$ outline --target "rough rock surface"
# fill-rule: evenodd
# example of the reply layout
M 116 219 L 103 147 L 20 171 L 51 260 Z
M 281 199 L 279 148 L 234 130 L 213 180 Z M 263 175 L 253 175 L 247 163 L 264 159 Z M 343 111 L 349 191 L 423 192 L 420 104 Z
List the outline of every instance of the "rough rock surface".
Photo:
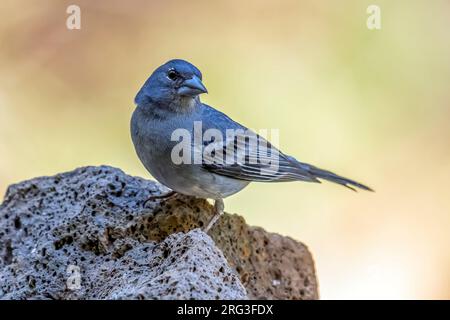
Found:
M 143 205 L 148 196 L 168 192 L 161 184 L 127 175 L 118 169 L 104 166 L 83 168 L 51 177 L 38 178 L 10 186 L 0 209 L 0 299 L 73 299 L 106 298 L 177 299 L 181 298 L 224 299 L 314 299 L 319 296 L 312 257 L 304 245 L 290 238 L 267 232 L 260 228 L 246 226 L 243 218 L 236 215 L 224 214 L 210 232 L 211 238 L 197 228 L 204 226 L 213 214 L 213 207 L 205 200 L 181 196 L 166 201 L 156 200 Z

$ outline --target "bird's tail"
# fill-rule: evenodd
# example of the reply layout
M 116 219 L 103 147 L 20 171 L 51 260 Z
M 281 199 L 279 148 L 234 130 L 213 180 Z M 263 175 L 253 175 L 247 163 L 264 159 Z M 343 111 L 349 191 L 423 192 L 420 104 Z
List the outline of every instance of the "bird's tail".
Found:
M 365 185 L 355 181 L 338 175 L 332 172 L 318 168 L 309 164 L 303 163 L 297 161 L 297 164 L 304 170 L 311 174 L 313 177 L 326 180 L 335 183 L 342 185 L 354 191 L 356 191 L 355 187 L 361 189 L 368 191 L 375 191 L 369 187 Z

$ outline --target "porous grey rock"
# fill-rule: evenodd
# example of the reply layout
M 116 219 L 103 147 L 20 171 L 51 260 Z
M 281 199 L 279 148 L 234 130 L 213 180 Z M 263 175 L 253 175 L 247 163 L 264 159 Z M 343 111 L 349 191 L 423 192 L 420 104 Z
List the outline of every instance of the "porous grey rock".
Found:
M 304 245 L 292 239 L 267 232 L 260 228 L 249 227 L 241 216 L 225 214 L 210 232 L 211 238 L 198 229 L 207 223 L 213 214 L 212 206 L 205 200 L 182 196 L 166 201 L 157 200 L 143 204 L 149 196 L 169 191 L 158 183 L 126 175 L 121 170 L 105 166 L 80 168 L 71 172 L 26 181 L 9 187 L 0 211 L 0 299 L 130 299 L 244 299 L 314 299 L 319 297 L 312 256 Z M 78 272 L 81 276 L 80 288 L 76 290 Z

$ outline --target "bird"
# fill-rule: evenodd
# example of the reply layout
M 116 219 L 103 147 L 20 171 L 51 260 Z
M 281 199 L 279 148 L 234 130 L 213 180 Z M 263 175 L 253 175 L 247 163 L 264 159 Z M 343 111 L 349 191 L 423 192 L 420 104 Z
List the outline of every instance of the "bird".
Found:
M 202 81 L 202 74 L 199 69 L 189 62 L 181 59 L 173 59 L 158 67 L 145 82 L 137 94 L 134 101 L 136 106 L 132 114 L 130 126 L 131 136 L 138 158 L 153 177 L 172 191 L 164 195 L 151 197 L 150 199 L 167 199 L 178 194 L 214 200 L 214 214 L 203 230 L 207 232 L 211 229 L 224 211 L 224 199 L 242 190 L 252 182 L 276 182 L 301 181 L 318 183 L 325 180 L 341 185 L 353 190 L 359 189 L 373 191 L 370 187 L 363 184 L 309 164 L 301 162 L 277 149 L 265 139 L 232 119 L 220 111 L 200 101 L 200 95 L 209 93 Z M 221 151 L 240 151 L 246 155 L 237 162 L 233 154 L 232 161 L 219 161 L 213 157 Z M 220 133 L 226 138 L 203 139 L 208 130 Z M 185 138 L 183 142 L 186 148 L 177 153 L 174 149 L 179 149 L 183 134 L 174 138 L 176 132 L 186 133 L 191 136 Z M 192 142 L 192 136 L 196 134 L 196 124 L 200 124 L 200 141 Z M 266 145 L 272 154 L 257 149 L 261 145 Z M 237 133 L 229 139 L 225 136 L 229 130 Z M 243 132 L 251 134 L 254 139 L 242 138 Z M 200 161 L 192 161 L 196 154 L 203 156 Z M 276 154 L 276 166 L 271 162 Z M 207 153 L 203 151 L 208 148 L 213 151 Z

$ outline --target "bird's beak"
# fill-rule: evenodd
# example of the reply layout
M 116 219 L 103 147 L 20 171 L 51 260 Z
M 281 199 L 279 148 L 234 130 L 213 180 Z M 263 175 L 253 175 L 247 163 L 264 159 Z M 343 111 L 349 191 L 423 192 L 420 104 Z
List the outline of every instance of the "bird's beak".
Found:
M 191 79 L 188 79 L 184 80 L 181 86 L 177 91 L 179 95 L 185 96 L 189 96 L 194 97 L 200 94 L 208 92 L 206 88 L 198 77 L 194 75 Z

